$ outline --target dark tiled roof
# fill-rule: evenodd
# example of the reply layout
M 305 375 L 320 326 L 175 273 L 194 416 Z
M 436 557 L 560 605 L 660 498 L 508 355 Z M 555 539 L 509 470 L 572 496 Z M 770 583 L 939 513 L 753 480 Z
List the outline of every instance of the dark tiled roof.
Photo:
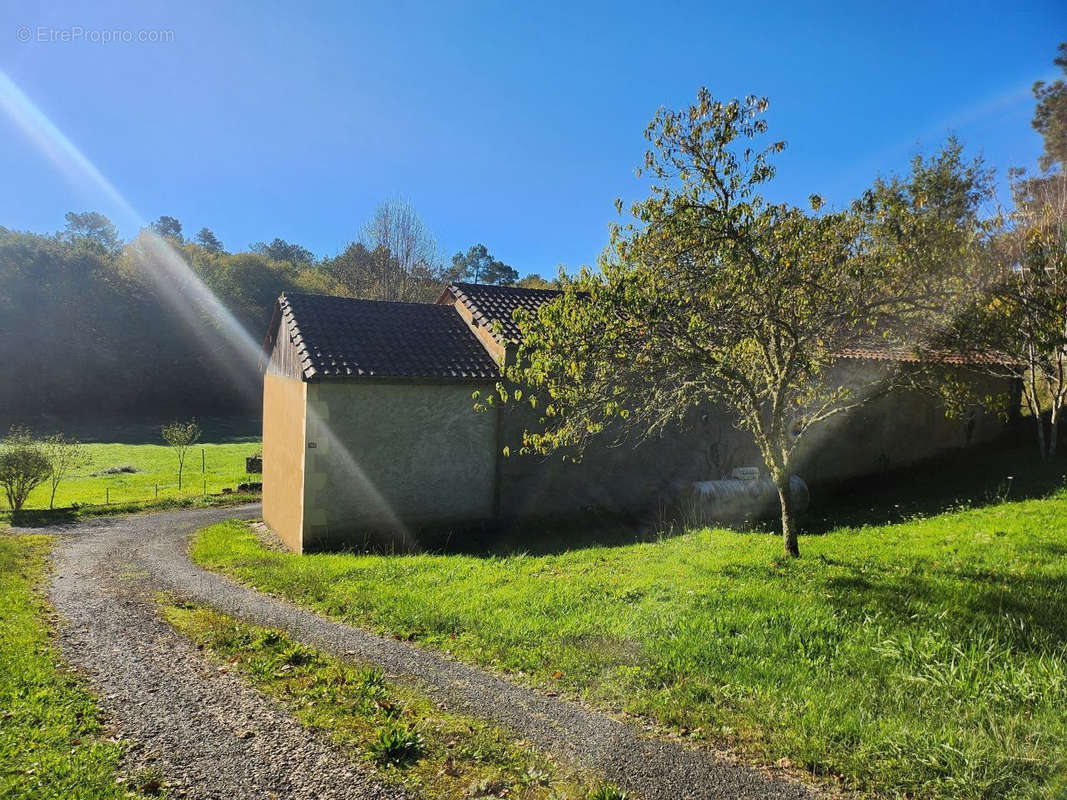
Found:
M 560 293 L 556 290 L 542 289 L 530 289 L 492 285 L 456 283 L 449 286 L 448 291 L 470 311 L 475 321 L 487 328 L 497 342 L 503 345 L 520 340 L 520 332 L 512 317 L 513 312 L 519 308 L 535 311 L 543 304 L 553 299 Z M 502 330 L 499 334 L 495 329 L 494 322 L 499 322 Z
M 281 314 L 299 354 L 304 378 L 308 380 L 363 378 L 393 378 L 451 380 L 495 379 L 499 377 L 498 366 L 452 307 L 431 304 L 388 302 L 303 294 L 283 294 L 278 301 Z

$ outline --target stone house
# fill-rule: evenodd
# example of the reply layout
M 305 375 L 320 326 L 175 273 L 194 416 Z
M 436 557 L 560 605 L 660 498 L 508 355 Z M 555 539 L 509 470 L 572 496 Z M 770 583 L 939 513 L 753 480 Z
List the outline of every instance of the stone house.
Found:
M 401 546 L 411 545 L 420 531 L 463 527 L 499 519 L 565 515 L 591 508 L 615 512 L 638 512 L 650 508 L 680 483 L 718 477 L 731 466 L 760 463 L 747 436 L 734 429 L 725 415 L 711 411 L 671 434 L 633 446 L 592 448 L 577 465 L 558 457 L 504 456 L 506 445 L 514 451 L 529 418 L 511 408 L 474 409 L 473 392 L 488 393 L 500 378 L 501 365 L 513 358 L 519 334 L 511 313 L 519 307 L 532 309 L 552 298 L 554 291 L 456 283 L 446 289 L 436 304 L 397 303 L 288 293 L 279 297 L 264 345 L 263 512 L 265 521 L 292 550 L 354 545 L 384 538 Z M 858 476 L 994 437 L 1003 426 L 992 414 L 965 421 L 951 420 L 925 395 L 898 392 L 879 399 L 841 421 L 830 437 L 816 441 L 803 458 L 800 472 L 807 480 L 824 481 Z M 893 355 L 874 351 L 843 353 L 842 362 L 855 369 Z

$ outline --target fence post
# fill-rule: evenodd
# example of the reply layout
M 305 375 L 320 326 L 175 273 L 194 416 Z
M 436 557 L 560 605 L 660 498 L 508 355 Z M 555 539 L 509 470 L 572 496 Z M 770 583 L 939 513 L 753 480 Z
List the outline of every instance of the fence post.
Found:
M 159 487 L 158 486 L 158 482 L 156 482 L 155 485 L 155 499 L 158 500 L 158 491 Z
M 105 504 L 108 505 L 110 504 L 109 495 L 109 487 L 105 487 Z

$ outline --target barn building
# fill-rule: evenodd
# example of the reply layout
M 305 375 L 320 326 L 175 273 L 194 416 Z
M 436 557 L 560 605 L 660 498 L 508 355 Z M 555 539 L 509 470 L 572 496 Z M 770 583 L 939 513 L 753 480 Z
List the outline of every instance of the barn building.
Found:
M 498 407 L 476 412 L 472 394 L 492 390 L 517 345 L 519 332 L 511 317 L 516 308 L 534 309 L 554 296 L 554 291 L 457 283 L 448 287 L 436 304 L 397 303 L 289 293 L 279 297 L 264 345 L 263 518 L 291 550 L 354 546 L 386 539 L 405 546 L 423 530 L 459 529 L 483 521 L 569 514 L 591 508 L 620 512 L 647 509 L 681 482 L 714 478 L 729 467 L 758 462 L 750 442 L 721 414 L 704 414 L 689 427 L 636 446 L 592 448 L 578 464 L 557 457 L 509 456 L 528 421 L 521 411 Z M 898 391 L 851 414 L 804 458 L 801 474 L 814 481 L 842 479 L 908 463 L 997 435 L 1003 425 L 992 415 L 952 421 L 926 396 Z M 857 368 L 886 355 L 876 351 L 842 354 Z

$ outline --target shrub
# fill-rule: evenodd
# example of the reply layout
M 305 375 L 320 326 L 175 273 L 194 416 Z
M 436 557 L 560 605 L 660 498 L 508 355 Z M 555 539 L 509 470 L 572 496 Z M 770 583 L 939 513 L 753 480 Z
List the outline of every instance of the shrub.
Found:
M 51 463 L 41 443 L 33 439 L 27 428 L 12 427 L 8 436 L 0 446 L 0 483 L 3 487 L 9 506 L 16 511 L 22 508 L 31 491 L 51 476 Z
M 123 465 L 104 468 L 92 474 L 96 476 L 122 474 L 133 474 L 139 471 L 137 468 L 131 465 Z

